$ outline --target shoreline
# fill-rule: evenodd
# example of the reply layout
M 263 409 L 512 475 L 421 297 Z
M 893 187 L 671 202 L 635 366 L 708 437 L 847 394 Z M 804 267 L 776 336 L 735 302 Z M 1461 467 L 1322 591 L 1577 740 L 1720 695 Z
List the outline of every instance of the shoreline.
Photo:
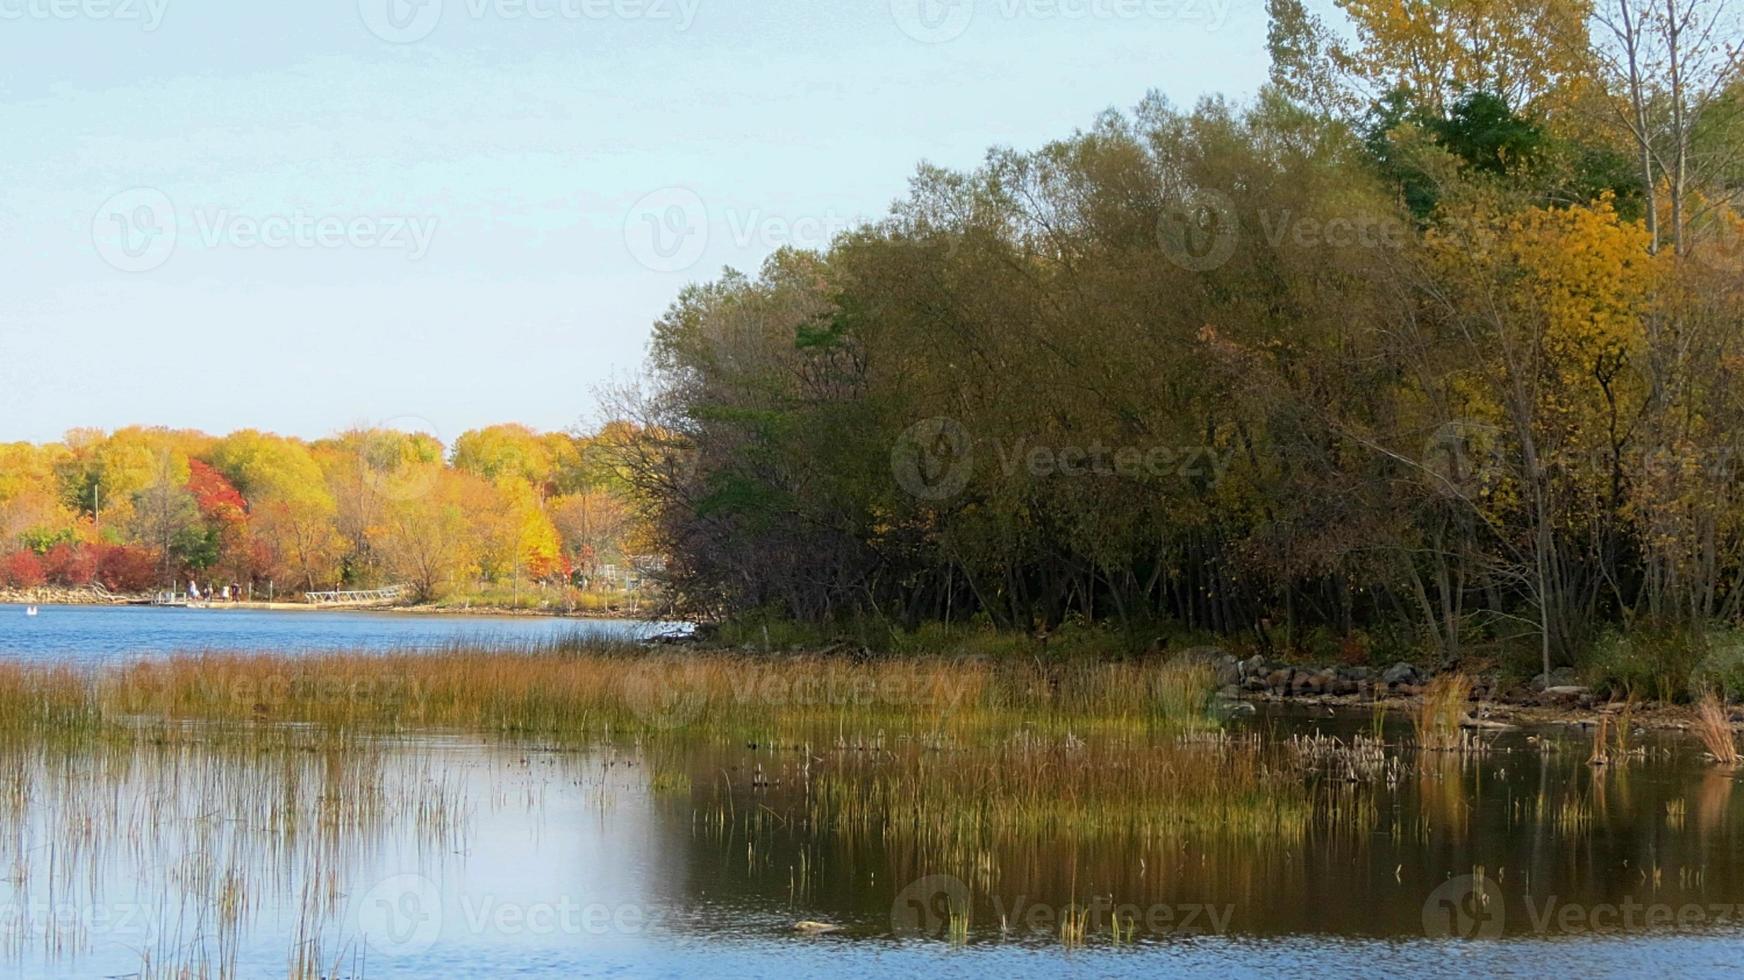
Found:
M 512 608 L 483 605 L 452 607 L 429 604 L 407 605 L 346 605 L 275 601 L 234 601 L 163 607 L 168 608 L 187 608 L 213 612 L 238 611 L 276 612 L 337 612 L 469 616 L 485 618 L 544 618 L 653 621 L 635 609 L 577 610 Z M 54 589 L 50 590 L 0 590 L 0 606 L 52 608 L 135 607 L 154 608 L 149 595 L 130 595 Z
M 1402 661 L 1388 668 L 1288 664 L 1259 656 L 1243 660 L 1216 646 L 1185 649 L 1164 659 L 1202 662 L 1216 674 L 1218 697 L 1227 703 L 1266 704 L 1353 713 L 1409 713 L 1423 703 L 1423 693 L 1436 673 Z M 1694 717 L 1690 705 L 1643 699 L 1632 703 L 1607 698 L 1584 685 L 1564 681 L 1544 687 L 1501 683 L 1499 676 L 1475 674 L 1463 726 L 1482 733 L 1546 725 L 1594 726 L 1603 718 L 1627 714 L 1632 725 L 1651 730 L 1690 730 Z M 218 613 L 233 611 L 300 613 L 324 612 L 489 618 L 534 618 L 662 623 L 627 609 L 561 611 L 482 606 L 445 607 L 431 604 L 346 606 L 288 602 L 243 602 L 178 607 Z M 119 595 L 83 590 L 44 589 L 40 590 L 0 590 L 0 606 L 63 608 L 134 606 L 151 608 L 149 596 Z M 648 643 L 703 657 L 714 655 L 743 656 L 748 651 L 692 635 L 684 638 L 650 638 Z M 839 644 L 828 648 L 751 652 L 772 662 L 787 658 L 842 658 L 861 663 L 887 659 L 862 652 L 858 657 Z M 1736 704 L 1725 705 L 1734 728 L 1744 727 L 1744 711 Z

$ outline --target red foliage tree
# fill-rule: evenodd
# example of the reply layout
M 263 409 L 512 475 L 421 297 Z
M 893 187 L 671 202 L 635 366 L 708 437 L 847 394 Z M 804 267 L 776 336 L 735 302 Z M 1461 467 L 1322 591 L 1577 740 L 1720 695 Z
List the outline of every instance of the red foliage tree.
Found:
M 74 587 L 89 585 L 95 577 L 98 557 L 91 548 L 64 542 L 54 546 L 42 558 L 42 565 L 47 581 L 59 586 Z
M 227 525 L 239 524 L 245 520 L 247 512 L 247 504 L 244 498 L 232 483 L 212 466 L 198 459 L 189 459 L 190 474 L 186 487 L 195 499 L 202 516 L 211 521 L 217 521 Z
M 0 584 L 10 588 L 26 589 L 39 587 L 46 583 L 46 575 L 42 561 L 33 551 L 23 550 L 0 558 Z
M 124 546 L 102 545 L 97 547 L 95 579 L 112 592 L 145 592 L 157 584 L 158 562 L 154 555 L 143 549 Z

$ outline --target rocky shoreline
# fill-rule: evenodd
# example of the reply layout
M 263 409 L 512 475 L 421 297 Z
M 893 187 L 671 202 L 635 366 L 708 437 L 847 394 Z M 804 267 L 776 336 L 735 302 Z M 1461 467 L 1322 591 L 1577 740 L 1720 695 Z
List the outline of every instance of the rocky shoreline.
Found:
M 1185 651 L 1177 656 L 1204 662 L 1216 672 L 1220 695 L 1226 699 L 1321 706 L 1333 709 L 1369 710 L 1379 707 L 1406 711 L 1416 704 L 1434 675 L 1402 660 L 1385 669 L 1346 665 L 1318 667 L 1288 664 L 1257 655 L 1243 660 L 1216 647 Z M 1634 724 L 1650 728 L 1686 730 L 1693 718 L 1689 707 L 1650 700 L 1634 703 L 1602 699 L 1590 689 L 1575 682 L 1574 672 L 1560 667 L 1548 677 L 1539 674 L 1530 685 L 1508 684 L 1496 675 L 1473 674 L 1466 725 L 1471 728 L 1498 729 L 1532 725 L 1564 724 L 1590 726 L 1602 715 L 1614 715 L 1627 710 Z M 1744 709 L 1731 705 L 1729 713 L 1735 726 L 1744 726 Z
M 117 594 L 98 588 L 70 588 L 45 586 L 31 589 L 0 589 L 0 605 L 39 605 L 99 606 L 136 604 L 149 601 L 149 596 Z

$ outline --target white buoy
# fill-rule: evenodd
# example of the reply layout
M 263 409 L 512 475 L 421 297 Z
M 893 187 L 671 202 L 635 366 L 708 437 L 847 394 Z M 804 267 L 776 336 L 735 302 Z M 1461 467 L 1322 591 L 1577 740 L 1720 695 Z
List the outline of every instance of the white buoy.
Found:
M 34 617 L 38 615 L 38 610 L 36 606 L 32 605 L 27 607 L 26 612 L 26 616 Z

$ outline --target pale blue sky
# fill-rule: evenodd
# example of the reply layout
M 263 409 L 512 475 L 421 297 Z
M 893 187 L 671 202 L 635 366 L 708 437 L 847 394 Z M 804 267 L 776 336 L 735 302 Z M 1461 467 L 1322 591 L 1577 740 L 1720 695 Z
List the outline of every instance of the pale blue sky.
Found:
M 444 437 L 506 419 L 551 429 L 594 420 L 596 385 L 637 371 L 652 322 L 687 281 L 712 277 L 725 264 L 751 270 L 788 235 L 813 244 L 837 227 L 883 214 L 921 161 L 970 168 L 994 145 L 1036 146 L 1157 89 L 1183 105 L 1208 92 L 1250 97 L 1263 79 L 1265 19 L 1261 0 L 648 0 L 341 0 L 0 0 L 0 264 L 0 440 L 54 440 L 68 427 L 148 423 L 222 432 L 249 426 L 313 437 L 359 423 L 423 424 Z

